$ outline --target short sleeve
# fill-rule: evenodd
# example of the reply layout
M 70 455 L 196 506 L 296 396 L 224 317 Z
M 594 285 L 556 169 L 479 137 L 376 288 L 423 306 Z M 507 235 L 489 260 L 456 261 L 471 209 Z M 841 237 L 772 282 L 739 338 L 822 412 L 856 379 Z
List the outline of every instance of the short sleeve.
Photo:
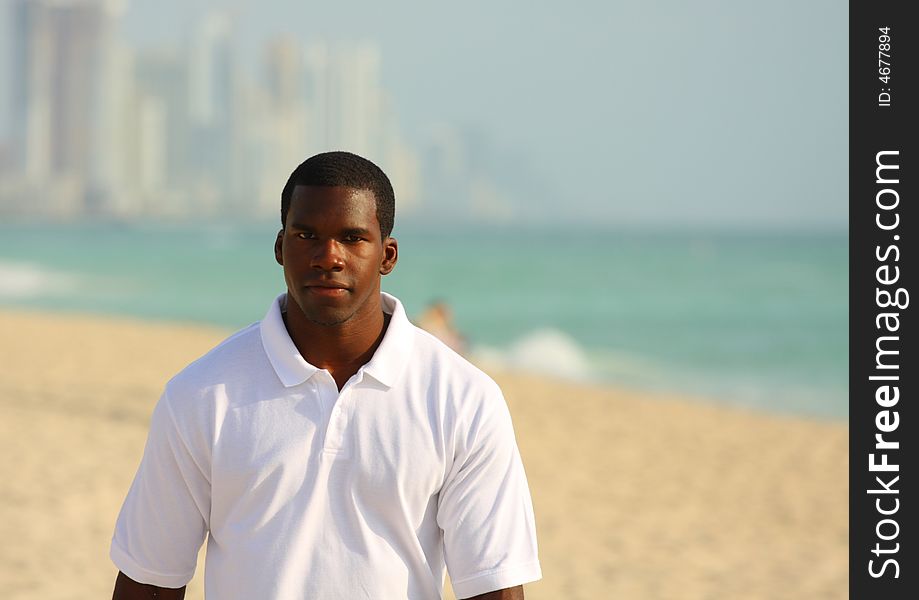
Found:
M 437 521 L 444 533 L 444 553 L 453 588 L 459 599 L 539 580 L 542 576 L 538 560 L 534 516 L 528 485 L 515 439 L 509 411 L 502 395 L 496 388 L 469 420 L 467 430 L 459 435 L 454 463 L 440 492 Z
M 171 409 L 167 390 L 156 405 L 151 420 L 150 429 L 142 460 L 117 520 L 110 552 L 111 559 L 124 574 L 138 582 L 162 587 L 179 588 L 187 584 L 194 575 L 198 553 L 207 532 L 210 508 L 210 484 L 206 457 L 196 456 L 177 424 Z

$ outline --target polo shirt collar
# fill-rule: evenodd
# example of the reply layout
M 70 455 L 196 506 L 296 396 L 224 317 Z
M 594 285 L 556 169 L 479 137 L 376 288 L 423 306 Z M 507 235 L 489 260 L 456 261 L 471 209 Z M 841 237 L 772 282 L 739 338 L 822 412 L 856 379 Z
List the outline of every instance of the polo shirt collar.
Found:
M 387 387 L 392 387 L 408 363 L 414 337 L 414 327 L 408 319 L 401 302 L 393 296 L 381 291 L 383 311 L 392 316 L 383 339 L 369 362 L 360 369 Z M 319 368 L 307 362 L 301 355 L 290 337 L 283 320 L 282 313 L 286 306 L 287 298 L 286 293 L 282 293 L 275 299 L 259 326 L 262 344 L 270 363 L 284 386 L 289 387 L 298 385 L 306 381 L 318 372 Z
M 383 311 L 391 315 L 390 321 L 383 339 L 369 362 L 364 365 L 363 371 L 387 387 L 392 387 L 396 382 L 409 361 L 414 339 L 414 326 L 408 319 L 403 306 L 397 298 L 381 291 Z

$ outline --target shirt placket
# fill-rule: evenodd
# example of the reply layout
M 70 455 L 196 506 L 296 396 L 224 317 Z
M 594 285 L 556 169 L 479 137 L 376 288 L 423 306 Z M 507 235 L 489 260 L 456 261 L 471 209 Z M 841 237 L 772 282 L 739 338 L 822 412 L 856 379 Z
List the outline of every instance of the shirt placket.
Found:
M 333 455 L 337 457 L 345 457 L 349 454 L 345 434 L 348 418 L 348 408 L 351 391 L 347 386 L 340 392 L 331 376 L 326 372 L 318 384 L 318 390 L 327 419 L 325 429 L 323 445 L 323 454 Z

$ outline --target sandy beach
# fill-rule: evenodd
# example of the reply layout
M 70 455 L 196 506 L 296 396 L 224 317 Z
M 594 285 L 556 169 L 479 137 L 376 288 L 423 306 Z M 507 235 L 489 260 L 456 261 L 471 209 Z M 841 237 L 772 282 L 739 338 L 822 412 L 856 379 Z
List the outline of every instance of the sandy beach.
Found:
M 503 387 L 511 409 L 535 504 L 544 580 L 526 587 L 528 600 L 596 598 L 708 600 L 841 599 L 848 595 L 848 430 L 845 423 L 761 414 L 715 406 L 697 400 L 578 385 L 514 373 L 491 373 Z M 141 457 L 149 416 L 167 378 L 225 337 L 228 332 L 202 327 L 111 318 L 8 311 L 0 311 L 0 544 L 0 585 L 8 599 L 109 598 L 116 570 L 107 557 L 115 517 Z M 186 598 L 202 599 L 201 567 Z

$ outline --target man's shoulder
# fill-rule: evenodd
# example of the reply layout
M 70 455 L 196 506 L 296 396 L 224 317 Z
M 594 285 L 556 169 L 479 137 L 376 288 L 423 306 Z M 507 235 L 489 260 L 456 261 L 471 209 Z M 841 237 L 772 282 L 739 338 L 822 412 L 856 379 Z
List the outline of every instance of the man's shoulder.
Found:
M 415 332 L 415 345 L 413 356 L 412 368 L 421 373 L 429 373 L 431 377 L 447 383 L 460 386 L 467 392 L 476 390 L 488 396 L 501 396 L 500 387 L 491 377 L 477 366 L 430 333 L 418 327 L 413 325 Z
M 176 391 L 189 392 L 212 386 L 218 383 L 223 383 L 241 376 L 253 377 L 253 372 L 265 359 L 259 329 L 260 322 L 256 322 L 234 333 L 203 355 L 189 364 L 172 378 L 167 384 L 167 391 Z

